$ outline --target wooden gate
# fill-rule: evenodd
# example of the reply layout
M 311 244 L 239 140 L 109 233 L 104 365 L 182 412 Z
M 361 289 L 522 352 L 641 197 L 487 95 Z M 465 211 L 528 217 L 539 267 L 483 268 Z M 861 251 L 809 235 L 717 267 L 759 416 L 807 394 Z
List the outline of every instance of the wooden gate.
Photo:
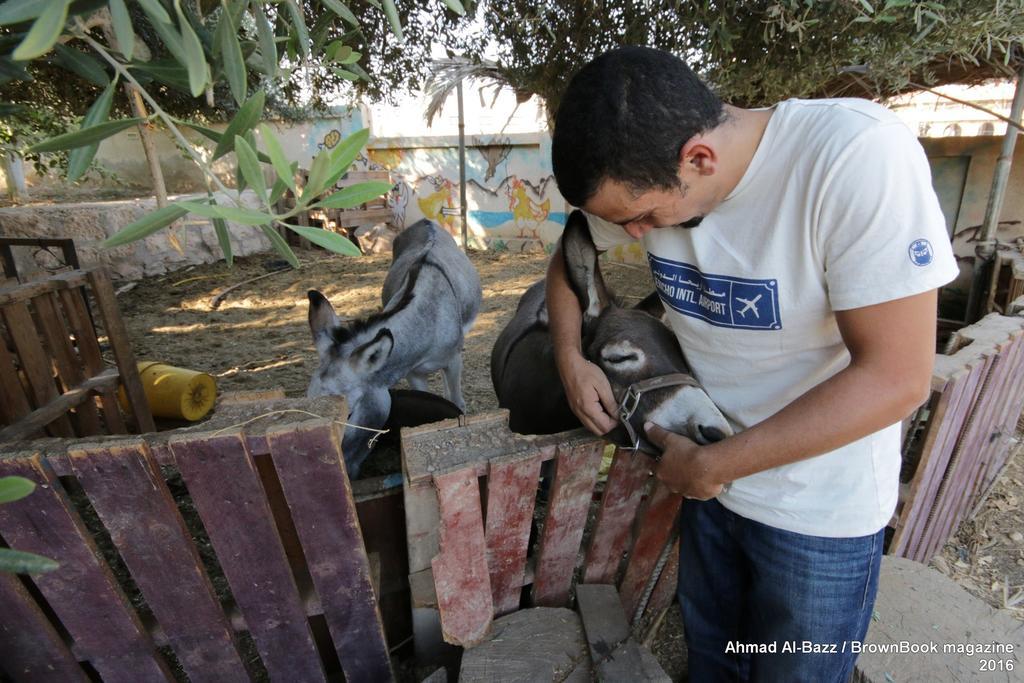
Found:
M 393 677 L 352 490 L 344 468 L 337 418 L 309 420 L 310 413 L 347 415 L 343 401 L 339 407 L 265 410 L 252 417 L 224 414 L 216 425 L 151 435 L 88 441 L 53 440 L 19 452 L 0 453 L 0 476 L 17 475 L 32 479 L 38 487 L 28 498 L 0 506 L 0 537 L 10 546 L 58 560 L 59 570 L 29 578 L 0 574 L 0 671 L 15 680 L 165 681 L 187 677 L 192 681 L 279 680 L 324 681 L 339 667 L 348 681 L 380 681 Z
M 652 461 L 645 455 L 617 450 L 604 482 L 598 477 L 606 442 L 581 430 L 547 437 L 525 437 L 509 432 L 505 410 L 403 430 L 402 437 L 410 579 L 418 656 L 430 659 L 443 641 L 468 647 L 482 640 L 494 618 L 529 605 L 564 606 L 570 602 L 574 582 L 616 584 L 631 623 L 662 610 L 673 600 L 679 548 L 674 531 L 682 497 L 672 494 L 651 476 Z

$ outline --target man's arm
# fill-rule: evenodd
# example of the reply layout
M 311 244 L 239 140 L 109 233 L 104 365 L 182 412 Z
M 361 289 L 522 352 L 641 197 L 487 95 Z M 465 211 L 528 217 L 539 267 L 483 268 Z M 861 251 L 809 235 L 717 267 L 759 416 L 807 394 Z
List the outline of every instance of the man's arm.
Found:
M 686 438 L 653 426 L 647 431 L 652 441 L 665 449 L 657 474 L 671 490 L 692 498 L 706 499 L 719 494 L 724 484 L 752 474 L 826 453 L 899 421 L 928 398 L 935 353 L 936 290 L 914 296 L 836 313 L 838 326 L 852 359 L 849 366 L 752 428 L 714 444 L 700 446 Z
M 616 426 L 617 421 L 612 417 L 617 409 L 613 393 L 606 377 L 599 367 L 587 361 L 581 351 L 582 314 L 579 301 L 568 283 L 561 246 L 557 245 L 550 261 L 546 277 L 546 298 L 549 320 L 557 367 L 571 408 L 587 429 L 598 435 L 604 434 Z

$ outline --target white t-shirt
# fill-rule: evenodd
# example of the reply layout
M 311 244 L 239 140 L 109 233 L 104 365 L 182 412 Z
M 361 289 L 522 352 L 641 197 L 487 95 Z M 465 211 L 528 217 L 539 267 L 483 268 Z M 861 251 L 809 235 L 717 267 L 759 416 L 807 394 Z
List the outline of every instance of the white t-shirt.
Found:
M 641 241 L 670 321 L 693 372 L 737 430 L 756 425 L 848 365 L 850 357 L 839 333 L 834 311 L 868 306 L 932 290 L 952 280 L 958 272 L 923 150 L 908 128 L 889 110 L 863 99 L 790 100 L 777 104 L 754 156 L 738 187 L 693 230 L 676 227 L 651 230 Z M 898 423 L 834 451 L 737 480 L 718 500 L 735 513 L 781 529 L 817 536 L 850 537 L 872 534 L 887 524 L 896 506 L 900 465 L 900 427 Z M 601 251 L 632 240 L 621 227 L 589 215 L 593 238 Z

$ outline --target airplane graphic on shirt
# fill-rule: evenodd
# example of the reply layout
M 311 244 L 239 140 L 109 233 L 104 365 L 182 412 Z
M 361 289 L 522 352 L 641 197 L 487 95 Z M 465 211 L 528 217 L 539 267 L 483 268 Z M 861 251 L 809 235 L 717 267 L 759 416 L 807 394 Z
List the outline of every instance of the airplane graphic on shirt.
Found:
M 738 310 L 737 313 L 740 317 L 745 317 L 745 313 L 748 311 L 753 311 L 755 318 L 760 318 L 757 306 L 758 301 L 763 297 L 760 293 L 752 299 L 747 299 L 740 297 L 736 297 L 737 301 L 745 305 L 743 308 Z

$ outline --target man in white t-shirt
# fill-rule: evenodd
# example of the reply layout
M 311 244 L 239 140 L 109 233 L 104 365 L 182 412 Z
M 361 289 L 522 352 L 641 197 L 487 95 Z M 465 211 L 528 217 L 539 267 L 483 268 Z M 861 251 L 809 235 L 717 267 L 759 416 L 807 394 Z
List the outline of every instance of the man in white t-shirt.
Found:
M 747 110 L 725 105 L 676 57 L 650 48 L 624 48 L 604 53 L 573 78 L 557 113 L 552 148 L 555 178 L 566 201 L 585 210 L 598 249 L 640 239 L 666 311 L 690 367 L 736 430 L 736 435 L 704 446 L 650 424 L 648 438 L 664 450 L 656 474 L 670 489 L 684 495 L 679 593 L 688 646 L 691 680 L 846 681 L 855 662 L 850 643 L 864 638 L 875 601 L 884 527 L 896 506 L 900 463 L 900 421 L 928 397 L 935 345 L 936 288 L 953 279 L 957 270 L 922 148 L 904 124 L 880 105 L 853 99 L 783 102 L 771 108 Z M 580 354 L 580 308 L 565 278 L 563 259 L 556 252 L 548 271 L 547 298 L 558 366 L 572 409 L 589 429 L 602 435 L 614 427 L 617 401 L 601 371 Z

